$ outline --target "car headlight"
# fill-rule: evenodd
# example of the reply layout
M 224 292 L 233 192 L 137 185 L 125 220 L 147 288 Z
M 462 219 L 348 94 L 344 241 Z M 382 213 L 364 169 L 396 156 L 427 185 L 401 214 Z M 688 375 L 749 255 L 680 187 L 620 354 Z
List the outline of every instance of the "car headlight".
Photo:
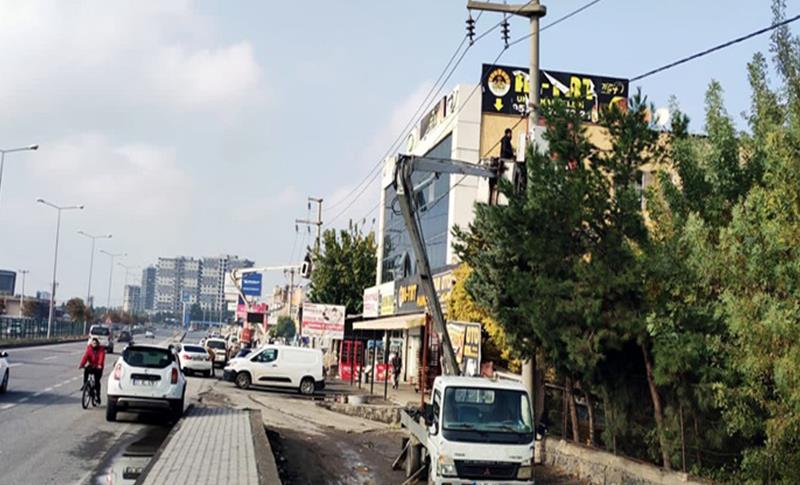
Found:
M 449 477 L 453 477 L 457 476 L 456 466 L 451 458 L 440 454 L 438 461 L 438 471 L 441 476 Z
M 532 475 L 532 469 L 531 465 L 523 465 L 518 468 L 517 479 L 522 479 L 527 480 L 531 479 Z

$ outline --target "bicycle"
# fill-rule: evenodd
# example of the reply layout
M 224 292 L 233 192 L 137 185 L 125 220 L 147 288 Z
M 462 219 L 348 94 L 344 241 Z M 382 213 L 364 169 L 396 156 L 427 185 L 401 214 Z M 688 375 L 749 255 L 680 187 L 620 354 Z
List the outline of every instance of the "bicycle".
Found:
M 90 373 L 88 377 L 85 385 L 83 386 L 82 399 L 81 401 L 83 409 L 88 409 L 90 402 L 93 407 L 97 407 L 99 404 L 99 397 L 97 391 L 97 387 L 94 374 Z

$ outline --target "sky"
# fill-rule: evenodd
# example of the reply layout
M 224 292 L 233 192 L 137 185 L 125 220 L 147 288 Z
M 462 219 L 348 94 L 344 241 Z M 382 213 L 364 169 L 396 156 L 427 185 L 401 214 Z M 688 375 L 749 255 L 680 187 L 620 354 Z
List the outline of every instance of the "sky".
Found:
M 28 269 L 26 293 L 49 289 L 53 269 L 56 211 L 35 201 L 38 196 L 60 205 L 85 204 L 84 211 L 63 211 L 57 274 L 59 300 L 87 294 L 91 242 L 76 231 L 114 236 L 98 242 L 98 249 L 128 254 L 121 262 L 140 269 L 163 256 L 213 256 L 225 253 L 254 259 L 261 266 L 302 260 L 302 248 L 312 243 L 313 231 L 295 230 L 295 218 L 310 218 L 306 198 L 323 197 L 323 221 L 329 220 L 351 203 L 342 199 L 375 166 L 405 126 L 464 35 L 465 0 L 406 0 L 402 2 L 354 0 L 293 2 L 177 0 L 80 0 L 0 0 L 0 150 L 39 143 L 39 151 L 7 154 L 0 195 L 0 269 Z M 541 68 L 627 78 L 770 24 L 769 2 L 746 0 L 605 0 L 541 34 Z M 674 95 L 698 132 L 703 130 L 703 95 L 711 78 L 723 83 L 728 110 L 739 122 L 750 101 L 745 66 L 757 50 L 768 54 L 769 36 L 763 36 L 634 84 L 659 108 Z M 478 83 L 481 63 L 493 61 L 503 46 L 496 30 L 470 48 L 442 93 L 459 83 Z M 351 217 L 371 229 L 380 187 L 375 183 L 328 227 L 345 227 Z M 92 288 L 97 304 L 105 304 L 111 258 L 96 254 Z M 550 0 L 543 26 L 587 2 L 583 0 Z M 527 41 L 506 51 L 498 63 L 526 66 L 529 58 Z M 121 304 L 126 270 L 115 267 L 111 304 Z M 511 19 L 511 40 L 529 32 L 526 19 Z M 500 20 L 496 14 L 486 13 L 476 23 L 479 34 Z M 800 13 L 800 0 L 787 0 L 787 17 Z M 133 271 L 128 282 L 139 282 L 141 271 Z

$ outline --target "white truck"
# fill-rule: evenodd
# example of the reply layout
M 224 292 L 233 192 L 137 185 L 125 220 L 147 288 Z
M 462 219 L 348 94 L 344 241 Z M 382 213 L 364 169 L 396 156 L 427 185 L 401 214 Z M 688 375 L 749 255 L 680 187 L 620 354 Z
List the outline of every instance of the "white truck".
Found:
M 462 376 L 440 376 L 435 379 L 431 393 L 430 404 L 426 404 L 423 413 L 401 412 L 401 423 L 410 435 L 396 466 L 404 458 L 406 476 L 410 481 L 422 478 L 426 470 L 429 484 L 443 485 L 448 484 L 533 484 L 532 472 L 535 438 L 530 400 L 524 385 L 514 381 Z

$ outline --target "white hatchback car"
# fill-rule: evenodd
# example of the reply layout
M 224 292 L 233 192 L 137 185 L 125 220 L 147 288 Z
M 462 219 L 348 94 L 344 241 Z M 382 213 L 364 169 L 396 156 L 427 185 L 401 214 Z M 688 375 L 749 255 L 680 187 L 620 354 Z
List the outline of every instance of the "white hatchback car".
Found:
M 214 374 L 213 366 L 209 352 L 203 347 L 199 345 L 186 344 L 181 346 L 178 354 L 179 362 L 185 374 L 198 372 L 203 374 L 206 378 Z
M 106 417 L 108 421 L 115 421 L 119 411 L 138 411 L 168 413 L 175 421 L 183 415 L 186 381 L 175 354 L 168 347 L 153 345 L 131 345 L 124 350 L 121 357 L 117 361 L 108 379 Z
M 7 391 L 8 385 L 10 378 L 10 371 L 7 360 L 8 354 L 4 351 L 0 351 L 0 393 L 4 393 Z

